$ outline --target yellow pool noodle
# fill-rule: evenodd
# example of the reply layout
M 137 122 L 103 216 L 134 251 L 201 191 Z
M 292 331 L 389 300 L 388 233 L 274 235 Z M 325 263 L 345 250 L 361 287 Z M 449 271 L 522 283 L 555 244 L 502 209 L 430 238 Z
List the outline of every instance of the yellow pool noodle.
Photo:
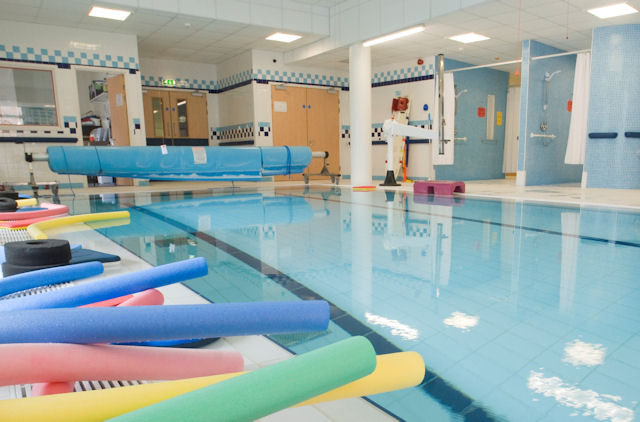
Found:
M 26 198 L 24 199 L 17 199 L 16 201 L 18 208 L 20 208 L 26 206 L 37 206 L 38 203 L 36 198 Z
M 124 219 L 129 219 L 129 211 L 116 211 L 114 212 L 110 212 L 86 214 L 75 215 L 62 217 L 39 222 L 32 224 L 27 227 L 27 231 L 33 239 L 47 239 L 48 237 L 45 231 L 65 226 L 80 223 L 85 223 L 97 221 Z
M 0 401 L 0 413 L 2 422 L 32 421 L 47 422 L 77 422 L 102 421 L 170 398 L 182 394 L 240 375 L 241 373 L 226 374 L 108 389 Z M 299 404 L 301 406 L 334 400 L 371 395 L 415 386 L 422 382 L 425 372 L 425 366 L 421 355 L 416 352 L 401 352 L 377 356 L 377 366 L 372 374 Z

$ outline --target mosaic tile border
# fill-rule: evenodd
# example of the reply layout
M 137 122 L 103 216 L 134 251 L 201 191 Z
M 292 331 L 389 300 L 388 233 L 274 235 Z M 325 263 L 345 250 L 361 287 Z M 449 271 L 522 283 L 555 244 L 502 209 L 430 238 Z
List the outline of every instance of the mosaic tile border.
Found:
M 254 127 L 253 122 L 249 122 L 245 123 L 221 127 L 217 127 L 215 132 L 216 134 L 216 139 L 220 141 L 228 141 L 247 140 L 251 140 L 254 136 Z
M 69 50 L 39 48 L 0 44 L 0 60 L 18 61 L 51 64 L 81 65 L 139 70 L 139 64 L 134 57 L 127 57 L 119 55 L 106 54 Z
M 210 80 L 185 78 L 175 78 L 176 84 L 175 86 L 166 86 L 161 83 L 166 78 L 162 76 L 150 76 L 141 74 L 141 82 L 143 86 L 152 87 L 178 88 L 191 89 L 199 89 L 213 91 L 217 91 L 217 85 L 214 80 Z
M 311 85 L 337 87 L 344 88 L 348 88 L 348 77 L 321 74 L 317 73 L 306 72 L 284 71 L 267 69 L 265 70 L 258 68 L 252 72 L 254 80 L 273 82 L 284 82 Z

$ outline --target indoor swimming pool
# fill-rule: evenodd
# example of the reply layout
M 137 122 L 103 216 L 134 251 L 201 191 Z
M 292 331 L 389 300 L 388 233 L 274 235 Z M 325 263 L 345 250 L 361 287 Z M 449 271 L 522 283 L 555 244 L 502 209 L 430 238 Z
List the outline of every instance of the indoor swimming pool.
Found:
M 130 225 L 100 228 L 101 233 L 155 266 L 202 255 L 209 262 L 209 275 L 184 284 L 212 302 L 325 299 L 332 303 L 330 330 L 320 333 L 270 336 L 274 341 L 299 354 L 356 334 L 369 338 L 379 354 L 412 349 L 422 354 L 428 370 L 420 387 L 369 397 L 376 404 L 405 421 L 547 421 L 582 420 L 619 422 L 637 420 L 640 391 L 640 212 L 590 207 L 579 208 L 529 202 L 414 196 L 406 192 L 354 192 L 349 189 L 321 186 L 155 194 L 143 193 L 62 199 L 76 213 L 127 209 L 132 217 Z

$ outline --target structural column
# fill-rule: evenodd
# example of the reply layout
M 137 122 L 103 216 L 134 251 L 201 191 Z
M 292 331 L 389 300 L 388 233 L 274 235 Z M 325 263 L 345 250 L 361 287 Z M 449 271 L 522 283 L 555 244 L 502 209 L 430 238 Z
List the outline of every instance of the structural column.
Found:
M 371 98 L 371 55 L 369 47 L 363 47 L 361 43 L 350 45 L 349 52 L 350 131 L 351 137 L 351 182 L 353 186 L 371 185 L 372 177 L 371 122 L 372 109 Z

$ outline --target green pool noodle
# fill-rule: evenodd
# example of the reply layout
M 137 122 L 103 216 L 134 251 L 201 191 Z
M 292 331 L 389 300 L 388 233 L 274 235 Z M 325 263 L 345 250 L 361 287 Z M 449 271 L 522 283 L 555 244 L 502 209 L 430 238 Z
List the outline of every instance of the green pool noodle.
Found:
M 108 420 L 116 422 L 150 421 L 159 422 L 252 421 L 286 408 L 351 382 L 372 373 L 376 366 L 376 354 L 370 342 L 364 337 L 356 336 L 254 371 L 118 416 Z

